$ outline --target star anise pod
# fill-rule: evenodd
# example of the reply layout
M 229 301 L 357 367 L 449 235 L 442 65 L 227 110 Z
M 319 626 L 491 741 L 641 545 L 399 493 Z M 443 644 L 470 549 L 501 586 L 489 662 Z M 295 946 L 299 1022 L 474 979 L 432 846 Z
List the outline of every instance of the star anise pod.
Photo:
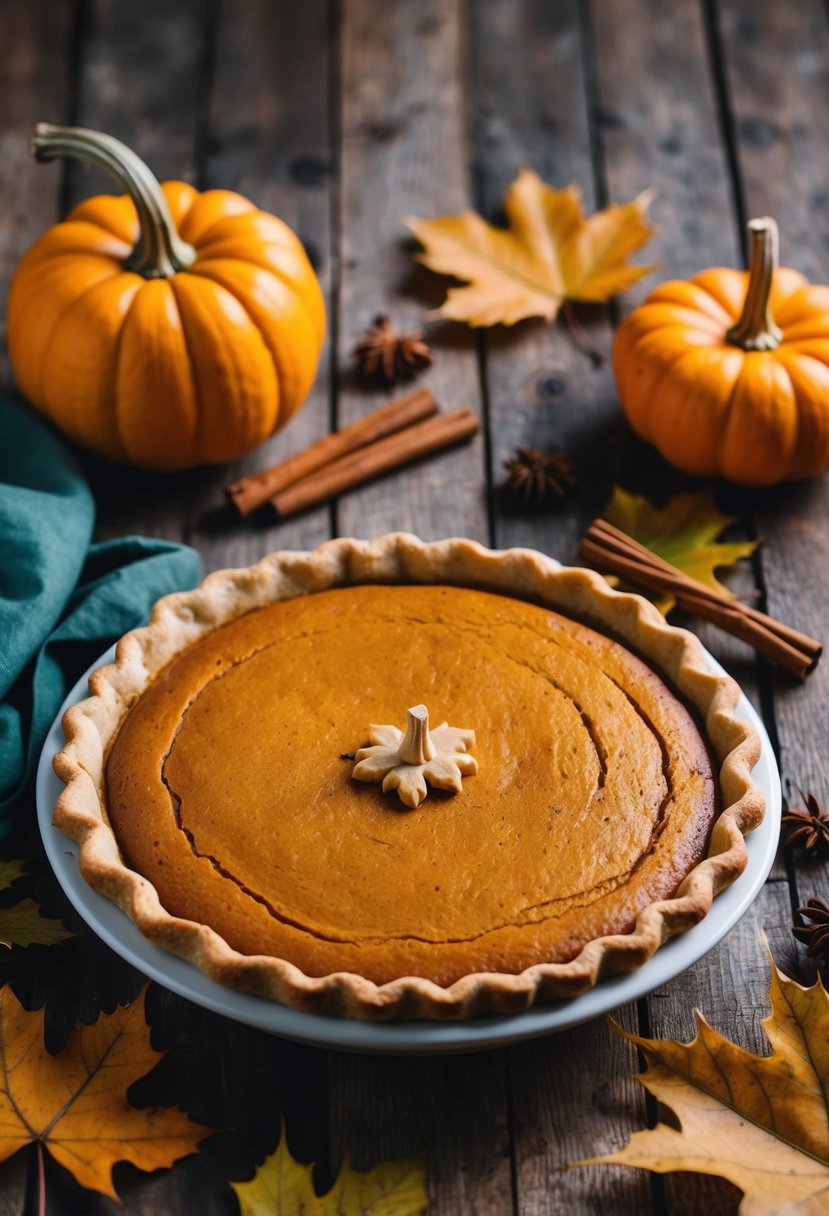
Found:
M 528 506 L 540 507 L 553 498 L 564 498 L 576 484 L 575 472 L 569 459 L 561 452 L 554 450 L 543 451 L 534 447 L 522 446 L 517 448 L 515 455 L 503 462 L 507 473 L 506 488 L 508 492 Z
M 809 925 L 803 926 L 793 926 L 793 933 L 797 940 L 807 945 L 807 955 L 812 958 L 829 952 L 829 905 L 819 898 L 809 898 L 805 906 L 797 909 L 797 914 L 813 922 Z
M 401 380 L 409 379 L 432 362 L 431 350 L 419 330 L 399 335 L 388 315 L 378 313 L 373 323 L 353 349 L 362 376 L 391 386 Z
M 803 795 L 807 809 L 796 809 L 787 811 L 782 817 L 782 823 L 794 825 L 786 840 L 786 844 L 793 847 L 800 847 L 809 852 L 826 853 L 829 849 L 829 814 L 823 810 L 817 799 L 812 793 Z

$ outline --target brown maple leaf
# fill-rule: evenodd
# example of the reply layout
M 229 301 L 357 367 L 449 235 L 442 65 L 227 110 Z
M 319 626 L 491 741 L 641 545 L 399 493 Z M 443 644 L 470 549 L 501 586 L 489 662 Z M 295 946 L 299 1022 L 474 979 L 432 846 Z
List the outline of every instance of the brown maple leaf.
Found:
M 164 1167 L 195 1151 L 199 1142 L 214 1130 L 191 1122 L 185 1114 L 173 1108 L 136 1108 L 127 1101 L 126 1089 L 155 1066 L 163 1054 L 151 1048 L 144 1008 L 144 992 L 130 1006 L 118 1007 L 112 1015 L 101 1015 L 93 1025 L 77 1027 L 63 1051 L 54 1056 L 45 1051 L 43 1031 L 44 1011 L 27 1012 L 6 986 L 0 993 L 0 1161 L 4 1161 L 28 1144 L 35 1143 L 69 1171 L 80 1185 L 118 1199 L 112 1180 L 112 1166 L 123 1159 L 146 1171 Z
M 467 281 L 468 286 L 450 289 L 438 314 L 473 326 L 510 325 L 533 315 L 552 321 L 565 301 L 601 302 L 631 286 L 654 268 L 630 265 L 628 258 L 649 240 L 655 230 L 644 219 L 651 196 L 650 191 L 623 205 L 611 205 L 587 218 L 583 213 L 579 188 L 572 184 L 558 191 L 543 182 L 531 169 L 523 169 L 509 188 L 505 201 L 508 229 L 494 227 L 473 211 L 431 219 L 409 218 L 407 224 L 425 249 L 417 258 L 431 270 Z
M 697 1013 L 698 1032 L 692 1043 L 645 1039 L 615 1029 L 643 1052 L 648 1070 L 638 1078 L 645 1088 L 678 1116 L 680 1130 L 662 1123 L 634 1134 L 628 1144 L 613 1154 L 577 1164 L 617 1162 L 658 1172 L 689 1171 L 723 1176 L 744 1191 L 740 1216 L 770 1216 L 782 1212 L 812 1216 L 829 1211 L 829 1036 L 825 1033 L 829 1014 L 829 995 L 820 980 L 808 989 L 783 975 L 772 962 L 770 993 L 772 1012 L 763 1022 L 773 1054 L 760 1057 L 724 1039 Z

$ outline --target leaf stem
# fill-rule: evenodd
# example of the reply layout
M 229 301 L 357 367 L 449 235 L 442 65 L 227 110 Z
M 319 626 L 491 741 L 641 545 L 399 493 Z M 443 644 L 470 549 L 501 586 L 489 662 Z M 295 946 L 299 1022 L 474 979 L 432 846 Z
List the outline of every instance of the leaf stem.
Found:
M 46 1216 L 46 1197 L 45 1164 L 44 1157 L 43 1140 L 39 1137 L 36 1142 L 38 1166 L 38 1216 Z
M 606 361 L 606 357 L 595 345 L 589 335 L 580 322 L 572 305 L 569 301 L 565 301 L 561 308 L 561 313 L 570 332 L 577 346 L 588 356 L 594 367 L 601 367 Z

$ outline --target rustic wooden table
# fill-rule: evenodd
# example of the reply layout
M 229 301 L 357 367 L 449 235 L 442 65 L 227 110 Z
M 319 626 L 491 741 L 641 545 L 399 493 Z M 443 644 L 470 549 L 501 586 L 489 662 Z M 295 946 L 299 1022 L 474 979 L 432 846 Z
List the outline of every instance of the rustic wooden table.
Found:
M 273 548 L 308 548 L 338 533 L 369 537 L 399 527 L 428 539 L 460 533 L 497 546 L 529 545 L 571 561 L 585 523 L 602 507 L 614 482 L 657 496 L 685 485 L 634 439 L 621 419 L 608 366 L 592 367 L 563 328 L 531 323 L 477 335 L 459 326 L 431 327 L 436 359 L 425 380 L 445 406 L 472 405 L 485 423 L 479 440 L 278 527 L 235 523 L 222 508 L 222 487 L 230 478 L 270 463 L 383 400 L 359 387 L 349 369 L 354 337 L 381 308 L 414 325 L 441 295 L 440 283 L 413 266 L 401 216 L 444 214 L 472 205 L 494 218 L 507 182 L 526 163 L 554 184 L 580 183 L 588 208 L 656 186 L 654 252 L 663 278 L 743 261 L 745 218 L 770 212 L 780 221 L 783 260 L 818 281 L 829 280 L 829 197 L 825 132 L 829 123 L 829 33 L 823 0 L 589 0 L 304 0 L 303 4 L 223 0 L 0 0 L 0 289 L 28 243 L 79 199 L 107 186 L 83 170 L 36 167 L 28 155 L 29 134 L 37 119 L 104 128 L 133 144 L 159 175 L 237 189 L 294 225 L 310 252 L 328 295 L 330 334 L 315 390 L 290 429 L 237 465 L 165 479 L 90 467 L 102 537 L 135 531 L 185 540 L 198 548 L 206 570 L 250 563 Z M 174 1050 L 136 1097 L 185 1107 L 199 1122 L 231 1129 L 207 1142 L 199 1155 L 149 1177 L 122 1165 L 115 1174 L 128 1213 L 233 1213 L 237 1206 L 226 1180 L 245 1177 L 275 1145 L 283 1119 L 291 1149 L 326 1187 L 346 1154 L 358 1166 L 426 1149 L 433 1214 L 735 1212 L 739 1195 L 728 1183 L 692 1176 L 663 1177 L 618 1167 L 566 1168 L 570 1161 L 611 1150 L 655 1116 L 633 1074 L 635 1054 L 601 1022 L 508 1049 L 438 1059 L 371 1058 L 300 1046 L 241 1027 L 154 986 L 149 1001 L 154 1043 Z M 677 980 L 617 1014 L 622 1026 L 655 1036 L 689 1037 L 695 1005 L 736 1042 L 763 1052 L 768 963 L 758 932 L 765 928 L 777 959 L 795 974 L 809 974 L 789 934 L 792 904 L 829 888 L 828 868 L 782 854 L 754 907 L 718 948 Z M 760 590 L 772 613 L 819 637 L 828 631 L 829 485 L 825 480 L 753 496 L 720 489 L 762 547 L 740 586 Z M 785 785 L 826 794 L 828 665 L 801 686 L 772 672 L 741 644 L 705 629 L 700 634 L 762 712 L 779 754 Z M 34 975 L 19 963 L 18 988 L 31 1002 L 49 997 L 49 1040 L 57 1047 L 71 1024 L 134 994 L 141 980 L 82 928 L 56 973 Z M 574 503 L 544 516 L 510 513 L 498 492 L 503 460 L 519 442 L 564 447 L 577 462 L 581 485 Z M 0 1214 L 35 1211 L 34 1157 L 22 1153 L 0 1168 Z M 63 1171 L 49 1164 L 49 1213 L 110 1213 L 110 1201 L 80 1191 Z M 612 306 L 580 314 L 596 345 L 609 351 L 615 322 L 648 291 L 653 278 Z

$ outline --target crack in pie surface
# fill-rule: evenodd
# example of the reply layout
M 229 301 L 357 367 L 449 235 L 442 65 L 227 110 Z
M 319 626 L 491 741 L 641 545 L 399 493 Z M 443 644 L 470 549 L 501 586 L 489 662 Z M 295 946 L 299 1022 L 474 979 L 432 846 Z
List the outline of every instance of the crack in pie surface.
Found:
M 92 885 L 117 899 L 152 940 L 192 959 L 215 978 L 307 1008 L 363 1016 L 466 1016 L 582 991 L 605 973 L 638 965 L 668 936 L 701 918 L 716 890 L 739 873 L 746 860 L 743 834 L 762 814 L 762 797 L 748 776 L 757 737 L 729 713 L 739 694 L 732 682 L 708 674 L 692 638 L 670 627 L 639 597 L 619 596 L 587 571 L 559 571 L 529 551 L 494 555 L 465 540 L 425 545 L 394 535 L 373 544 L 336 541 L 309 555 L 275 555 L 250 571 L 211 576 L 201 591 L 163 600 L 149 627 L 122 640 L 116 665 L 93 678 L 95 698 L 67 714 L 68 743 L 55 765 L 69 785 L 56 810 L 56 822 L 82 842 L 81 868 Z M 429 700 L 437 717 L 476 728 L 479 771 L 456 796 L 431 795 L 416 811 L 350 778 L 351 764 L 340 756 L 365 742 L 369 722 L 395 720 L 405 705 Z M 687 707 L 649 666 L 656 661 L 707 721 L 707 745 Z M 626 646 L 571 619 L 588 616 L 646 654 L 647 664 Z M 717 781 L 708 748 L 727 765 Z

